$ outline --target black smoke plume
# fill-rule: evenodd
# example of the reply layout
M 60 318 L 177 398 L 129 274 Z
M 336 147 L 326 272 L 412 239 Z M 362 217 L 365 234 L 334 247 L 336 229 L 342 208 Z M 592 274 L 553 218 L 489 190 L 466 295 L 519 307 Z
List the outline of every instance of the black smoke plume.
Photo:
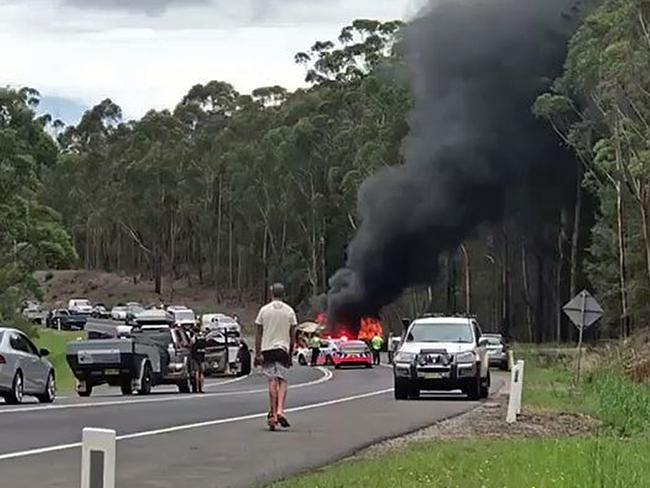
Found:
M 359 190 L 357 208 L 363 223 L 348 249 L 347 265 L 331 278 L 327 299 L 329 316 L 334 320 L 375 314 L 385 305 L 393 301 L 409 286 L 431 283 L 437 272 L 440 254 L 455 249 L 482 224 L 499 222 L 510 213 L 541 204 L 544 198 L 552 201 L 572 185 L 572 161 L 546 123 L 535 118 L 530 110 L 536 98 L 561 71 L 569 39 L 576 26 L 576 11 L 568 6 L 566 0 L 447 0 L 433 2 L 405 29 L 402 49 L 411 73 L 411 88 L 414 104 L 410 117 L 410 134 L 404 143 L 405 164 L 384 169 L 368 179 Z

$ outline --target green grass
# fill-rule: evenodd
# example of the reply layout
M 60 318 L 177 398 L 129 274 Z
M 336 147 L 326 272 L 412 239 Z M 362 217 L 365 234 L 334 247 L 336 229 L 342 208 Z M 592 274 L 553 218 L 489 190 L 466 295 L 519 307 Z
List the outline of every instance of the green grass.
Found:
M 579 488 L 603 487 L 610 488 L 643 486 L 650 477 L 650 439 L 619 440 L 608 438 L 562 440 L 489 440 L 434 442 L 417 443 L 403 451 L 371 460 L 342 462 L 334 467 L 304 477 L 275 484 L 274 488 L 339 488 L 355 486 L 397 487 L 492 488 L 535 488 L 556 487 Z
M 85 338 L 84 332 L 61 332 L 49 329 L 38 329 L 38 337 L 34 339 L 39 348 L 46 348 L 51 352 L 48 358 L 55 368 L 56 376 L 57 390 L 60 392 L 70 391 L 74 389 L 75 384 L 73 375 L 67 364 L 65 357 L 65 349 L 68 342 L 73 341 L 80 337 Z

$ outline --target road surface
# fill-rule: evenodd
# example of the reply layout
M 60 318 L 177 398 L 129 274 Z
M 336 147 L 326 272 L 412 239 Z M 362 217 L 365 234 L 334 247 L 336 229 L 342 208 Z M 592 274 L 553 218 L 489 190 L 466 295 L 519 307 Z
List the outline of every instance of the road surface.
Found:
M 147 397 L 122 397 L 116 389 L 106 389 L 90 398 L 80 399 L 70 395 L 51 405 L 27 404 L 18 406 L 0 405 L 0 478 L 2 488 L 71 488 L 79 486 L 80 470 L 80 440 L 82 427 L 99 427 L 115 429 L 118 435 L 117 458 L 117 486 L 121 488 L 173 488 L 185 485 L 218 488 L 259 486 L 331 463 L 377 441 L 409 432 L 468 410 L 476 405 L 460 396 L 425 396 L 419 401 L 396 402 L 392 394 L 392 371 L 388 368 L 337 370 L 296 366 L 291 370 L 289 398 L 291 429 L 270 433 L 265 426 L 267 399 L 264 377 L 254 374 L 245 378 L 212 380 L 205 395 L 180 395 L 162 387 Z

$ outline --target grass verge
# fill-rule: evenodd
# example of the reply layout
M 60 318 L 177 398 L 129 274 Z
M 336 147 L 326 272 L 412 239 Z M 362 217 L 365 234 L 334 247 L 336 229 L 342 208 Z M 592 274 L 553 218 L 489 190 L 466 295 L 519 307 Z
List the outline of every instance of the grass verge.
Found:
M 56 376 L 57 390 L 60 392 L 70 391 L 74 389 L 74 377 L 66 362 L 65 351 L 67 343 L 85 335 L 83 332 L 73 332 L 59 331 L 48 329 L 38 329 L 38 337 L 34 339 L 39 348 L 46 348 L 51 352 L 48 358 L 55 368 Z
M 579 488 L 606 487 L 610 488 L 642 486 L 650 476 L 650 464 L 646 461 L 650 446 L 650 440 L 643 438 L 628 440 L 603 438 L 560 440 L 482 440 L 417 443 L 402 451 L 366 461 L 350 461 L 299 479 L 276 483 L 273 488 L 341 488 L 371 486 L 379 488 L 433 487 L 537 488 L 556 487 Z

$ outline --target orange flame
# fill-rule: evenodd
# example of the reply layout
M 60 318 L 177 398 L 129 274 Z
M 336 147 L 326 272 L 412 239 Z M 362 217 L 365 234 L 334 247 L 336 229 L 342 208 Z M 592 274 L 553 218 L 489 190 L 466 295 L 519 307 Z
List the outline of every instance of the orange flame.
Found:
M 361 321 L 361 326 L 358 338 L 360 340 L 368 341 L 377 335 L 383 338 L 384 336 L 383 326 L 379 320 L 375 318 L 363 318 Z

